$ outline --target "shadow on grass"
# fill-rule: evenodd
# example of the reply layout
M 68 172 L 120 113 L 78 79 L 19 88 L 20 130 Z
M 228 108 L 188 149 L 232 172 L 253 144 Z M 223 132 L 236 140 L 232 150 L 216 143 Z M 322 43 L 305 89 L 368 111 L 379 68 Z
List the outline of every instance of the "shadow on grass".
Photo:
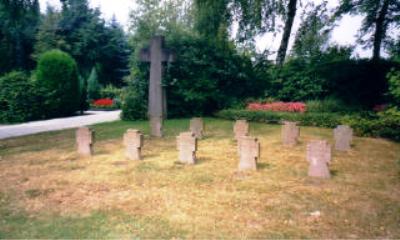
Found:
M 272 165 L 268 163 L 257 163 L 257 168 L 261 170 L 267 169 L 271 169 L 272 167 Z

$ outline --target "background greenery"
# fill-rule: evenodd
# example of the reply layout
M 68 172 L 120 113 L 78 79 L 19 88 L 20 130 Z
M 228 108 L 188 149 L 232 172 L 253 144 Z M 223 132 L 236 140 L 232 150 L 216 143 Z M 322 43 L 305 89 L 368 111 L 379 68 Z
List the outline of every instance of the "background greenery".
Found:
M 152 36 L 164 34 L 166 41 L 165 47 L 175 51 L 176 61 L 165 65 L 163 84 L 167 91 L 169 117 L 209 116 L 224 109 L 244 109 L 247 103 L 257 101 L 302 101 L 307 103 L 309 113 L 313 113 L 312 121 L 331 126 L 330 120 L 325 124 L 326 114 L 335 113 L 361 117 L 371 121 L 386 121 L 383 115 L 376 114 L 371 110 L 377 105 L 385 105 L 395 113 L 399 107 L 400 45 L 399 36 L 388 34 L 399 25 L 400 4 L 393 0 L 363 1 L 341 0 L 336 9 L 328 9 L 326 1 L 318 5 L 311 1 L 281 0 L 268 1 L 264 0 L 136 0 L 137 7 L 131 11 L 129 28 L 126 32 L 114 17 L 109 22 L 102 19 L 99 9 L 90 7 L 88 0 L 63 0 L 61 10 L 48 6 L 46 12 L 40 13 L 38 0 L 0 0 L 0 73 L 2 88 L 15 93 L 2 91 L 1 102 L 1 122 L 18 122 L 69 115 L 88 109 L 94 100 L 101 98 L 111 98 L 123 111 L 122 116 L 124 120 L 145 119 L 147 114 L 147 105 L 149 64 L 141 62 L 138 56 L 141 49 L 147 47 Z M 360 15 L 364 20 L 359 30 L 360 36 L 354 45 L 339 46 L 330 41 L 335 24 L 346 14 Z M 274 61 L 271 51 L 256 52 L 255 39 L 265 33 L 284 32 Z M 63 72 L 72 64 L 65 64 L 65 70 L 59 69 L 55 61 L 39 64 L 45 56 L 61 51 L 69 55 L 76 63 L 76 73 L 64 78 Z M 357 45 L 372 49 L 371 59 L 360 58 L 352 52 Z M 299 28 L 295 32 L 291 27 L 296 16 L 301 20 Z M 230 29 L 235 22 L 239 24 L 237 34 L 233 35 Z M 293 35 L 294 46 L 288 49 L 288 44 Z M 64 54 L 63 61 L 72 63 Z M 389 118 L 396 118 L 397 114 L 388 114 Z M 269 113 L 259 113 L 270 116 L 274 115 Z M 31 101 L 32 107 L 27 107 Z

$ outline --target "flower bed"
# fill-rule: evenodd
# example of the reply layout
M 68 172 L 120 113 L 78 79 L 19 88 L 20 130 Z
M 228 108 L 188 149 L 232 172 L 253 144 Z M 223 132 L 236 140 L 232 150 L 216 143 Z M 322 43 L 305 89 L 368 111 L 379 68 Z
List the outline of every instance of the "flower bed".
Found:
M 295 112 L 304 113 L 306 110 L 306 104 L 302 102 L 274 102 L 272 103 L 252 103 L 248 104 L 247 108 L 248 110 L 259 111 L 264 111 L 283 112 Z
M 114 100 L 113 100 L 109 98 L 104 98 L 102 99 L 94 100 L 90 105 L 92 109 L 99 110 L 111 110 L 118 109 L 118 107 Z

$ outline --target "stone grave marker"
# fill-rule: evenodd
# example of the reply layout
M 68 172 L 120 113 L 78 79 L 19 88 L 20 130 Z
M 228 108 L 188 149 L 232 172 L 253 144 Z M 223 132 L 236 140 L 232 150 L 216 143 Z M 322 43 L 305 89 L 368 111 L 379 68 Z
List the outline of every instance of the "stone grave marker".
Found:
M 289 146 L 293 146 L 297 144 L 299 136 L 300 136 L 300 129 L 297 125 L 297 122 L 295 122 L 283 121 L 284 125 L 282 126 L 282 130 L 281 134 L 282 136 L 282 140 L 283 144 Z
M 141 149 L 143 145 L 143 134 L 138 130 L 132 129 L 128 129 L 126 133 L 125 132 L 123 141 L 126 148 L 126 157 L 130 160 L 140 160 L 142 159 L 141 154 Z
M 241 137 L 240 137 L 238 142 L 239 146 L 239 157 L 240 155 L 239 169 L 240 171 L 245 170 L 256 170 L 257 168 L 257 162 L 259 158 L 260 154 L 260 144 L 257 138 L 248 136 L 243 136 Z
M 330 173 L 328 165 L 331 163 L 331 147 L 329 143 L 325 140 L 317 140 L 319 141 L 314 141 L 310 142 L 307 146 L 307 159 L 309 163 L 308 176 L 312 177 L 323 178 L 330 178 Z
M 247 136 L 249 132 L 249 125 L 247 121 L 248 120 L 236 120 L 235 124 L 234 125 L 234 130 L 235 140 L 238 141 L 239 141 L 239 138 L 243 136 Z
M 76 134 L 76 138 L 77 150 L 79 155 L 85 157 L 92 156 L 93 154 L 94 135 L 94 131 L 87 127 L 81 127 L 77 129 Z
M 195 164 L 196 160 L 197 143 L 197 139 L 194 134 L 195 133 L 189 132 L 182 132 L 177 138 L 177 148 L 179 152 L 179 161 L 184 164 Z
M 148 101 L 148 113 L 150 125 L 151 136 L 162 137 L 163 133 L 162 132 L 163 119 L 166 118 L 167 112 L 166 91 L 162 83 L 162 78 L 163 62 L 174 62 L 174 55 L 168 49 L 163 49 L 164 41 L 164 36 L 156 36 L 151 39 L 150 48 L 141 49 L 140 56 L 141 61 L 146 62 L 150 62 L 149 98 Z
M 335 149 L 341 151 L 347 151 L 351 149 L 351 145 L 353 136 L 353 129 L 350 127 L 346 125 L 339 125 L 334 129 Z
M 204 127 L 204 123 L 202 118 L 192 118 L 190 122 L 190 130 L 193 134 L 194 132 L 195 137 L 201 139 L 203 136 Z

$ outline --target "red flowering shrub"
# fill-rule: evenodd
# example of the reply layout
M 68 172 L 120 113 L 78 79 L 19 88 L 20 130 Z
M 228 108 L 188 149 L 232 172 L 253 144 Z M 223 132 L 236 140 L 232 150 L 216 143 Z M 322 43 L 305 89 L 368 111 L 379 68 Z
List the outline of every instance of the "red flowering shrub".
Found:
M 387 109 L 388 106 L 385 104 L 379 104 L 381 105 L 376 105 L 373 107 L 373 111 L 377 112 L 381 112 Z
M 304 113 L 306 110 L 306 104 L 302 102 L 275 102 L 271 103 L 264 103 L 266 104 L 260 103 L 252 103 L 248 104 L 247 109 L 249 110 L 253 110 L 257 111 L 261 110 L 264 111 L 285 112 L 297 112 Z
M 109 108 L 114 106 L 114 102 L 113 100 L 108 98 L 103 98 L 105 99 L 100 99 L 93 101 L 92 106 L 96 108 Z

